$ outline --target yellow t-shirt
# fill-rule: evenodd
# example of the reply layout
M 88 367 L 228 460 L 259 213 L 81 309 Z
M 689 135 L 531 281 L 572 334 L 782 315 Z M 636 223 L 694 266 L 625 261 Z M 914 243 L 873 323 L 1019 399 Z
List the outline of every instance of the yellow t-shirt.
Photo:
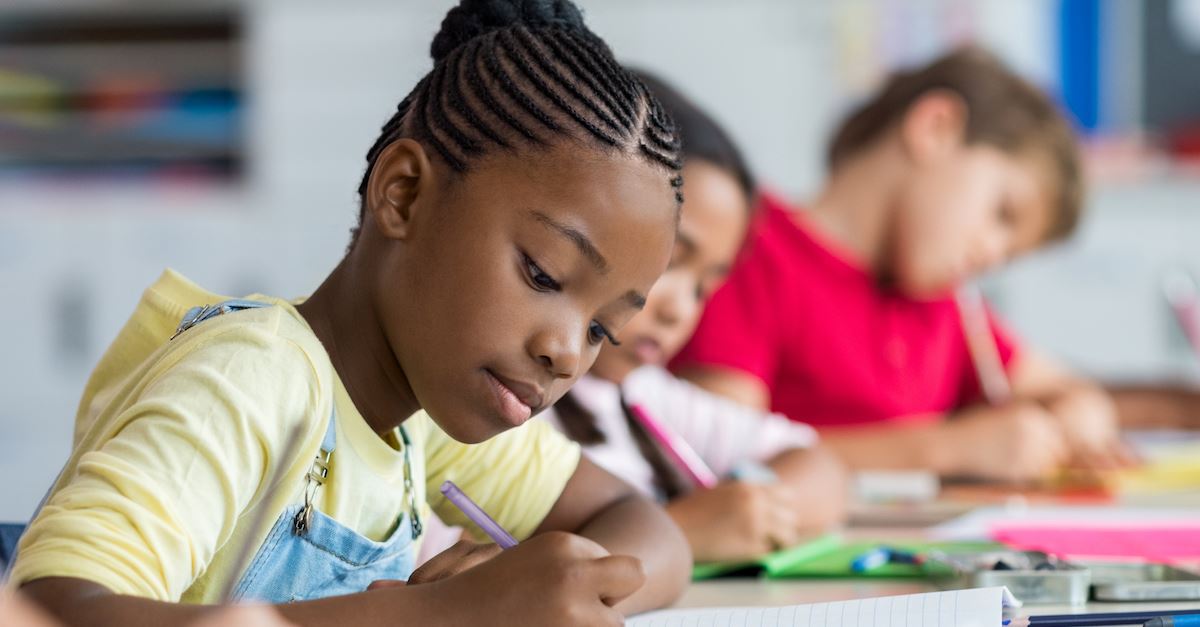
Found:
M 374 541 L 386 538 L 406 506 L 400 438 L 394 432 L 386 441 L 371 430 L 350 399 L 318 339 L 289 302 L 260 296 L 250 298 L 278 305 L 217 316 L 168 341 L 184 312 L 194 305 L 224 301 L 169 270 L 145 291 L 141 302 L 91 376 L 78 410 L 72 455 L 47 504 L 22 538 L 12 582 L 55 576 L 87 579 L 121 594 L 198 603 L 213 602 L 233 572 L 243 540 L 252 533 L 256 549 L 284 508 L 301 498 L 304 477 L 323 438 L 332 406 L 336 405 L 337 446 L 331 460 L 329 479 L 317 492 L 317 509 Z M 542 421 L 534 421 L 480 444 L 466 445 L 451 439 L 422 411 L 403 422 L 412 444 L 411 459 L 417 501 L 452 525 L 472 526 L 436 489 L 446 478 L 454 481 L 518 539 L 529 537 L 550 510 L 579 462 L 579 449 Z M 287 436 L 297 424 L 303 424 L 302 452 L 293 459 L 281 459 Z M 268 509 L 261 528 L 249 529 L 259 507 Z M 280 463 L 279 484 L 264 485 Z

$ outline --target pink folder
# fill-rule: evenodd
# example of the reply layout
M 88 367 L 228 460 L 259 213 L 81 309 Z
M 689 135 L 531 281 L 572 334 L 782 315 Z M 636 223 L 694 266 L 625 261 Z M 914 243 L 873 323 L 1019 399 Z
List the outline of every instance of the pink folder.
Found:
M 993 528 L 992 536 L 995 540 L 1022 549 L 1037 550 L 1062 557 L 1085 558 L 1104 558 L 1162 563 L 1195 562 L 1200 560 L 1200 521 L 1194 522 L 1165 522 L 1134 526 L 1127 525 L 1112 525 L 1082 526 L 1076 522 L 1066 524 L 1040 523 L 1025 525 L 1004 525 Z

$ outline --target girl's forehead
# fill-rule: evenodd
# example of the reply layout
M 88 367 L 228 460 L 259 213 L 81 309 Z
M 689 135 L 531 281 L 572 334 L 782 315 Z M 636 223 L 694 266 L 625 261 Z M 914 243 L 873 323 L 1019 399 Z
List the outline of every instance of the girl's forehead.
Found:
M 667 172 L 634 155 L 599 154 L 595 151 L 557 147 L 551 150 L 486 159 L 458 178 L 454 202 L 467 206 L 471 215 L 490 213 L 485 219 L 491 227 L 507 232 L 534 234 L 557 238 L 589 261 L 603 260 L 593 266 L 623 283 L 622 290 L 635 289 L 644 295 L 668 261 L 675 235 L 677 206 Z
M 606 152 L 566 142 L 543 149 L 489 155 L 457 180 L 471 195 L 494 202 L 547 212 L 573 214 L 580 220 L 616 220 L 634 218 L 651 222 L 669 221 L 673 226 L 678 209 L 669 175 L 664 169 L 636 155 Z

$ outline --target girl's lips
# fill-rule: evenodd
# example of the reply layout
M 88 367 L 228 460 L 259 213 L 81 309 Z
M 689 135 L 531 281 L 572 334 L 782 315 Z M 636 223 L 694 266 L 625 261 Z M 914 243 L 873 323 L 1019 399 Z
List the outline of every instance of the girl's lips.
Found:
M 518 383 L 503 380 L 489 370 L 485 369 L 485 375 L 493 392 L 495 406 L 506 422 L 513 426 L 519 426 L 528 420 L 532 415 L 532 408 L 529 402 L 523 399 L 513 388 L 522 388 Z
M 645 337 L 640 337 L 633 341 L 631 348 L 638 361 L 643 364 L 660 364 L 664 362 L 664 354 L 660 343 L 656 339 Z
M 546 404 L 546 395 L 538 385 L 514 380 L 487 369 L 483 369 L 496 399 L 498 409 L 508 423 L 515 426 L 520 426 L 533 416 L 533 412 Z

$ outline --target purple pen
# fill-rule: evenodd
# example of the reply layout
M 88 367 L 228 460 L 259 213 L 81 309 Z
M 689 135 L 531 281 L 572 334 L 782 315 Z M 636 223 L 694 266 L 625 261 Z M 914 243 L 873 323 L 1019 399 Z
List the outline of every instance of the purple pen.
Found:
M 441 486 L 440 491 L 448 499 L 472 521 L 478 526 L 499 546 L 503 549 L 510 549 L 518 544 L 517 540 L 495 521 L 478 505 L 473 501 L 456 485 L 451 481 L 447 480 Z

